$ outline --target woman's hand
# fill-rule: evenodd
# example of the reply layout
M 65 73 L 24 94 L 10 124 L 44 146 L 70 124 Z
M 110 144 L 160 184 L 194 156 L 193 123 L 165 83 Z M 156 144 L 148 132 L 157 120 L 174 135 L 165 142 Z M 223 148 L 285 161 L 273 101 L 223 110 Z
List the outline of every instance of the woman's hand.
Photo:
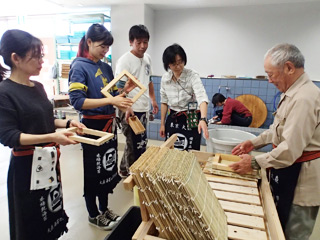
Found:
M 165 126 L 163 125 L 162 124 L 159 131 L 160 137 L 165 138 Z
M 137 88 L 137 85 L 132 79 L 128 78 L 128 80 L 125 85 L 123 89 L 124 92 L 128 94 L 128 93 L 134 89 L 136 86 Z
M 52 133 L 52 141 L 61 145 L 65 145 L 76 144 L 79 143 L 75 141 L 70 139 L 69 136 L 75 135 L 74 134 L 74 133 L 66 131 L 67 130 L 61 130 L 63 131 L 58 131 L 54 133 Z
M 200 120 L 198 126 L 198 133 L 201 134 L 201 129 L 206 140 L 207 139 L 209 138 L 208 128 L 206 122 L 202 120 Z
M 123 93 L 121 94 L 116 96 L 112 98 L 112 105 L 116 106 L 117 107 L 122 111 L 124 112 L 128 109 L 127 108 L 131 107 L 133 103 L 131 99 L 125 97 L 125 93 Z
M 251 141 L 249 140 L 247 140 L 239 144 L 235 147 L 233 148 L 232 153 L 234 155 L 248 154 L 248 153 L 254 149 L 254 147 Z
M 78 135 L 82 135 L 84 134 L 82 130 L 84 129 L 82 128 L 86 128 L 86 126 L 80 122 L 75 120 L 71 120 L 70 125 L 70 127 L 77 127 L 78 129 L 77 128 L 77 133 Z

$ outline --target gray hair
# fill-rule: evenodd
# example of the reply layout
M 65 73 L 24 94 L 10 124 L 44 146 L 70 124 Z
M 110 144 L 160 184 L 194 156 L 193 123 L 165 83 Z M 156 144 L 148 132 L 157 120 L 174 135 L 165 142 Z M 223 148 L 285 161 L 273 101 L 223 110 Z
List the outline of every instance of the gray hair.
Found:
M 305 61 L 304 57 L 300 51 L 295 45 L 286 43 L 282 43 L 284 44 L 279 44 L 275 46 L 268 50 L 264 57 L 266 59 L 269 55 L 271 59 L 271 64 L 278 67 L 282 66 L 288 61 L 292 62 L 296 68 L 304 68 L 304 65 Z

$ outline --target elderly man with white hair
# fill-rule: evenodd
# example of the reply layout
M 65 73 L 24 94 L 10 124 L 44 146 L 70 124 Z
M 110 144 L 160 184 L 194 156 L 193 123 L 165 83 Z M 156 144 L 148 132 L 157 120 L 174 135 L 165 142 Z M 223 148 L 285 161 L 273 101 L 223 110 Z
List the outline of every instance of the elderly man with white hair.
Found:
M 299 49 L 295 46 L 291 44 L 279 44 L 270 49 L 265 56 L 264 67 L 269 79 L 269 82 L 274 84 L 282 93 L 281 97 L 277 110 L 274 114 L 274 121 L 270 128 L 254 139 L 241 143 L 233 149 L 232 153 L 241 157 L 241 161 L 231 165 L 234 170 L 241 174 L 260 168 L 270 169 L 270 185 L 281 223 L 283 229 L 287 240 L 307 240 L 312 233 L 320 203 L 320 90 L 310 79 L 304 71 L 304 58 Z M 270 143 L 273 144 L 273 150 L 255 157 L 248 155 L 249 152 Z

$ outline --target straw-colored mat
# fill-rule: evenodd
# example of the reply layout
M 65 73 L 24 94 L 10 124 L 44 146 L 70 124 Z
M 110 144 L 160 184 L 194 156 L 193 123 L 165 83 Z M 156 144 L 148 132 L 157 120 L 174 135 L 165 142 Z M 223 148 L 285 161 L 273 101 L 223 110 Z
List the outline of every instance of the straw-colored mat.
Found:
M 140 197 L 156 227 L 159 232 L 159 236 L 168 240 L 178 240 L 183 239 L 193 240 L 211 239 L 226 240 L 228 233 L 226 216 L 222 208 L 208 182 L 194 154 L 189 152 L 182 151 L 166 148 L 150 147 L 130 168 L 131 173 L 140 193 Z

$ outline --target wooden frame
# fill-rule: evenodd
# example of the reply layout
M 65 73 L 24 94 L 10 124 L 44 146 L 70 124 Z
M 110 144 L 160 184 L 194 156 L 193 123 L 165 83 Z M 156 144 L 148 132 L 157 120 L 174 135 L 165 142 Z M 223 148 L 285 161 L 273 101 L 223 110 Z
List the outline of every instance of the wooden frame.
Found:
M 238 156 L 227 154 L 214 154 L 216 155 L 212 158 L 210 159 L 209 157 L 209 161 L 212 160 L 212 167 L 216 169 L 221 170 L 232 172 L 236 172 L 234 170 L 229 167 L 229 164 L 237 162 L 241 160 L 242 159 Z M 253 172 L 246 173 L 252 175 L 256 175 L 259 173 L 255 170 L 251 171 Z
M 285 240 L 285 239 L 275 206 L 271 193 L 269 183 L 266 177 L 266 172 L 262 168 L 261 173 L 261 183 L 255 179 L 249 180 L 243 180 L 230 177 L 226 177 L 210 174 L 206 174 L 207 179 L 211 187 L 217 196 L 222 207 L 226 213 L 228 225 L 228 239 L 249 240 L 255 239 L 268 240 Z M 142 220 L 141 224 L 133 236 L 131 240 L 166 240 L 157 236 L 154 224 L 150 218 L 147 209 L 139 198 Z M 212 157 L 213 153 L 209 153 L 197 151 L 193 151 L 196 156 L 198 161 L 203 164 L 211 160 L 207 159 Z M 130 175 L 124 182 L 124 186 L 126 190 L 132 190 L 135 185 L 134 179 Z M 160 146 L 172 148 L 177 136 L 173 136 Z
M 142 133 L 146 131 L 146 130 L 140 121 L 137 116 L 133 116 L 128 119 L 128 122 L 133 131 L 134 131 L 135 135 L 141 134 Z
M 107 97 L 111 97 L 110 98 L 114 97 L 109 93 L 109 91 L 123 76 L 127 76 L 129 78 L 140 88 L 140 90 L 132 99 L 133 104 L 135 102 L 136 102 L 139 97 L 147 90 L 145 86 L 138 81 L 135 77 L 126 70 L 124 70 L 115 78 L 105 87 L 100 91 Z
M 114 137 L 114 134 L 106 132 L 96 130 L 87 128 L 84 128 L 81 130 L 76 127 L 71 127 L 73 128 L 69 128 L 65 131 L 69 132 L 76 133 L 78 130 L 83 132 L 85 134 L 96 136 L 97 136 L 101 137 L 97 139 L 93 139 L 86 137 L 80 136 L 75 134 L 71 136 L 69 136 L 69 138 L 75 141 L 92 145 L 99 146 L 106 142 Z

